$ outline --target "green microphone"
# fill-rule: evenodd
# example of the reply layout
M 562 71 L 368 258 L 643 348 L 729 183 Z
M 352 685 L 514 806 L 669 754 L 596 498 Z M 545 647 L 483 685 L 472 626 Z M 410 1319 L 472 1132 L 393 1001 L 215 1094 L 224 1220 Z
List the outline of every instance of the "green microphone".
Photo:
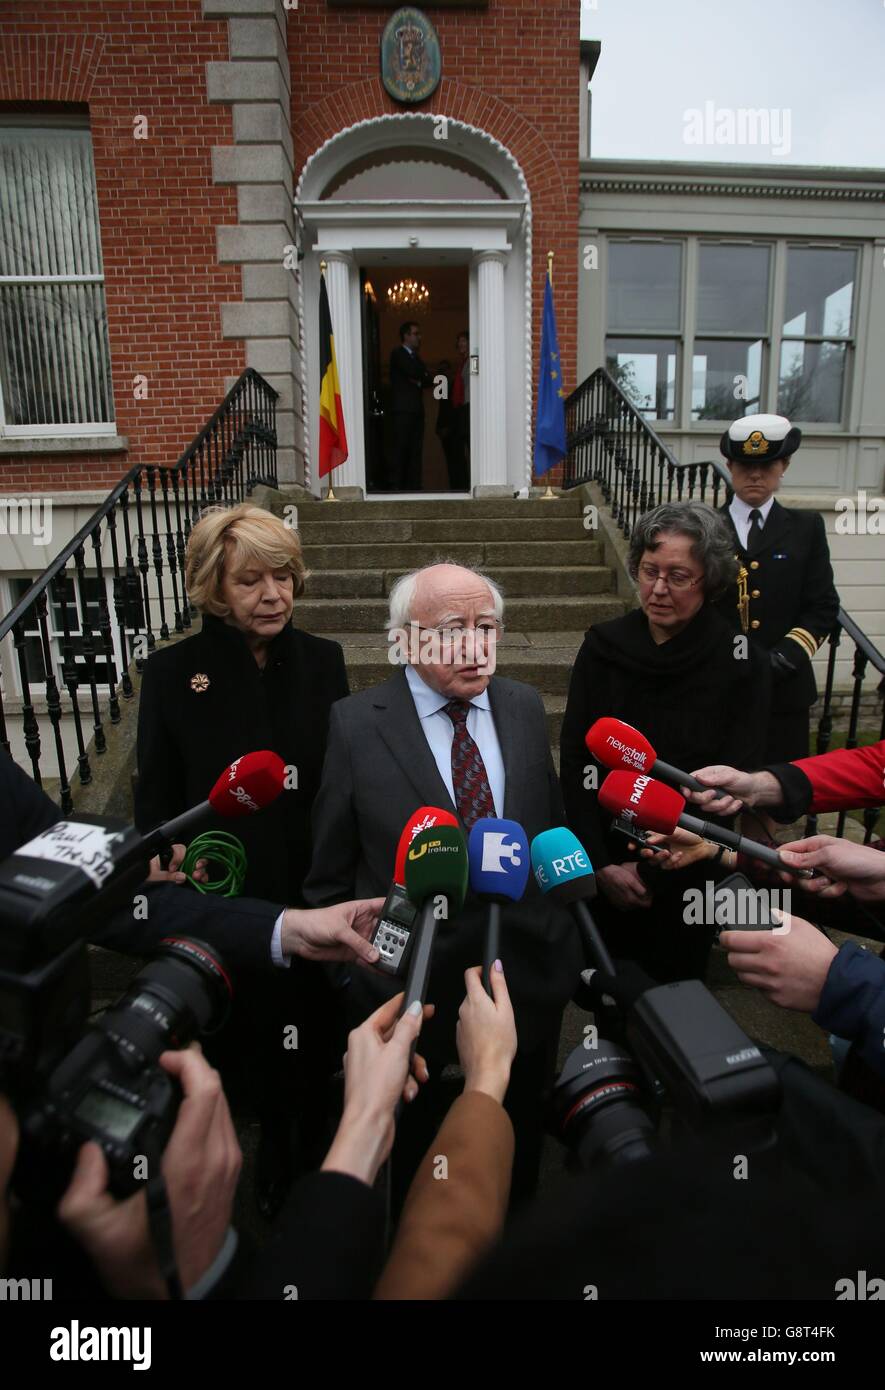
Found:
M 467 892 L 469 860 L 464 836 L 458 826 L 437 826 L 422 831 L 411 841 L 405 860 L 405 887 L 409 900 L 420 909 L 415 931 L 416 938 L 412 949 L 401 1012 L 405 1012 L 415 1001 L 425 1002 L 437 924 L 438 920 L 450 921 L 461 909 Z

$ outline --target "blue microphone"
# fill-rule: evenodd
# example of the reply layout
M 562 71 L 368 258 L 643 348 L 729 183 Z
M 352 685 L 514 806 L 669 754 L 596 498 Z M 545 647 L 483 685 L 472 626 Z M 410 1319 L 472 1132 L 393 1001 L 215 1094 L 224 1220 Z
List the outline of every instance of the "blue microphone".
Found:
M 485 939 L 482 979 L 485 988 L 492 997 L 491 970 L 500 953 L 500 909 L 502 902 L 521 900 L 528 880 L 530 865 L 528 837 L 523 827 L 514 821 L 494 818 L 484 818 L 477 821 L 471 829 L 468 842 L 469 879 L 471 889 L 478 895 L 490 899 L 489 914 Z
M 549 895 L 569 908 L 581 931 L 585 944 L 598 968 L 609 974 L 615 974 L 614 966 L 586 903 L 596 895 L 596 882 L 591 861 L 577 837 L 565 827 L 557 827 L 537 835 L 531 844 L 531 860 L 535 878 L 542 893 Z

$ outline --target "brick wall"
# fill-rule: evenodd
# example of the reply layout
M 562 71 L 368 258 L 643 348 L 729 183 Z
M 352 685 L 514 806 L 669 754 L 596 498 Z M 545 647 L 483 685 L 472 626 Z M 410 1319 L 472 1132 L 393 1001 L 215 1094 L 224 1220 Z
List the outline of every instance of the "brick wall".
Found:
M 19 0 L 0 11 L 0 102 L 29 104 L 51 102 L 88 103 L 96 169 L 117 429 L 129 442 L 129 454 L 0 456 L 0 491 L 110 487 L 134 463 L 173 463 L 224 397 L 226 376 L 238 375 L 245 365 L 243 344 L 221 338 L 221 303 L 241 298 L 240 267 L 216 263 L 215 226 L 236 223 L 236 189 L 212 184 L 211 146 L 233 143 L 231 108 L 207 103 L 205 63 L 228 59 L 227 23 L 202 19 L 200 0 L 163 0 L 162 4 L 127 5 L 93 0 Z M 131 379 L 140 372 L 148 378 L 148 398 L 135 401 Z M 148 139 L 134 139 L 135 116 L 148 118 Z
M 577 307 L 577 263 L 575 247 L 578 212 L 580 6 L 572 0 L 492 0 L 487 11 L 442 11 L 426 6 L 441 41 L 443 78 L 430 99 L 414 107 L 403 107 L 386 94 L 380 79 L 380 38 L 393 6 L 386 10 L 331 10 L 324 0 L 302 0 L 289 14 L 289 53 L 292 70 L 292 116 L 296 177 L 311 154 L 336 132 L 361 120 L 408 109 L 438 113 L 482 127 L 508 148 L 521 165 L 532 195 L 533 221 L 533 361 L 538 362 L 547 250 L 553 250 L 556 311 L 565 386 L 569 392 L 576 383 Z

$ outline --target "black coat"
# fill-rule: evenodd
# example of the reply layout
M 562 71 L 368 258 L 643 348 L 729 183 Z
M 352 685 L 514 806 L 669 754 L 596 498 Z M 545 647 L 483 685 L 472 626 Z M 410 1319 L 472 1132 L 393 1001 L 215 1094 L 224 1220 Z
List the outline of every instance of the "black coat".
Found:
M 748 569 L 750 640 L 785 659 L 773 661 L 772 713 L 778 714 L 808 709 L 817 697 L 817 690 L 810 656 L 803 645 L 788 634 L 793 630 L 809 635 L 818 648 L 834 627 L 839 608 L 839 597 L 835 587 L 823 518 L 818 512 L 783 508 L 775 499 L 762 531 L 761 544 L 752 559 L 740 544 L 727 506 L 720 509 L 731 531 L 740 563 Z M 736 592 L 732 589 L 715 605 L 736 631 L 742 631 Z
M 627 839 L 607 833 L 612 818 L 599 807 L 596 792 L 584 785 L 588 767 L 596 766 L 598 787 L 608 773 L 592 760 L 584 741 L 586 732 L 599 717 L 614 717 L 634 726 L 651 742 L 658 757 L 685 771 L 719 763 L 745 768 L 759 767 L 762 757 L 770 684 L 766 663 L 752 647 L 749 660 L 735 660 L 731 629 L 711 605 L 705 605 L 683 631 L 659 646 L 653 640 L 641 609 L 589 629 L 575 662 L 561 734 L 561 778 L 568 825 L 584 845 L 596 869 L 628 859 Z
M 392 351 L 390 357 L 390 412 L 396 414 L 424 415 L 423 389 L 432 385 L 433 379 L 421 358 L 411 353 L 402 345 Z
M 201 632 L 151 655 L 145 670 L 140 697 L 135 815 L 138 827 L 145 831 L 205 800 L 226 765 L 246 752 L 269 749 L 298 770 L 298 786 L 253 817 L 239 820 L 229 828 L 243 841 L 249 863 L 243 892 L 293 906 L 301 903 L 301 886 L 311 858 L 310 812 L 321 778 L 331 704 L 349 693 L 341 646 L 289 626 L 272 641 L 265 668 L 260 670 L 241 632 L 219 619 L 205 615 Z

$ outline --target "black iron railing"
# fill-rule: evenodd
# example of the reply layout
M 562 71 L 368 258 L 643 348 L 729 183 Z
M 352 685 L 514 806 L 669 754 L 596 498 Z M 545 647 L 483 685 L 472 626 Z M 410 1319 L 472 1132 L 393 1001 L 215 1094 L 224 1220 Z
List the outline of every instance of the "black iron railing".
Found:
M 729 472 L 719 459 L 681 464 L 606 369 L 598 368 L 566 400 L 567 455 L 563 473 L 564 490 L 588 483 L 597 484 L 622 533 L 628 540 L 639 516 L 663 502 L 700 500 L 717 507 L 731 500 L 732 492 Z M 885 657 L 844 610 L 840 609 L 829 643 L 827 674 L 822 706 L 817 725 L 815 752 L 821 753 L 829 750 L 834 727 L 835 665 L 843 638 L 854 644 L 846 747 L 858 747 L 864 684 L 871 670 L 883 677 L 877 692 L 883 701 L 877 737 L 885 739 Z M 882 808 L 865 810 L 863 816 L 866 843 L 870 840 Z M 817 819 L 811 816 L 806 823 L 806 834 L 815 834 Z M 836 835 L 844 834 L 845 813 L 839 815 Z
M 10 753 L 10 719 L 19 718 L 26 752 L 37 784 L 50 777 L 58 782 L 58 799 L 66 815 L 73 807 L 71 780 L 74 760 L 81 785 L 91 782 L 90 744 L 97 755 L 106 750 L 105 717 L 113 724 L 120 720 L 120 698 L 132 697 L 131 663 L 140 669 L 157 643 L 190 628 L 192 615 L 184 580 L 185 547 L 193 525 L 207 505 L 242 502 L 259 482 L 276 486 L 276 392 L 254 369 L 246 370 L 174 467 L 136 465 L 120 481 L 88 521 L 0 621 L 0 647 L 9 638 L 13 666 L 0 693 L 0 744 Z M 40 716 L 48 720 L 54 755 L 49 766 L 45 762 Z

